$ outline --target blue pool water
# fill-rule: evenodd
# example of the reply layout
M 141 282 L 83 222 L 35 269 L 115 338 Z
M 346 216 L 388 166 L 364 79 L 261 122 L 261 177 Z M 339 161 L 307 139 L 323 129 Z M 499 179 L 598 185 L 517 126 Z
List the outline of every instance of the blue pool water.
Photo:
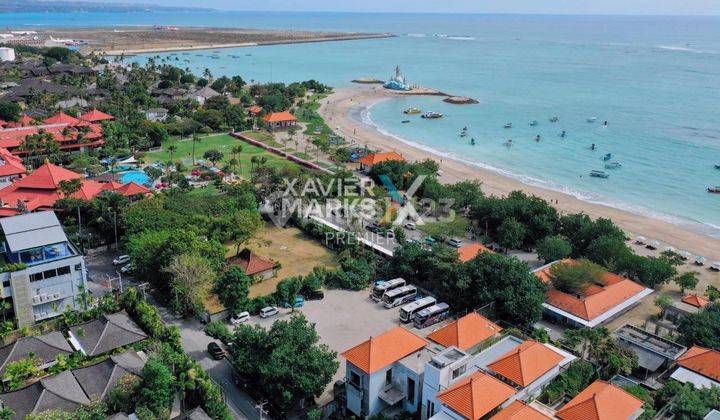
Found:
M 515 177 L 521 181 L 572 194 L 586 201 L 601 203 L 681 224 L 720 238 L 720 196 L 706 193 L 706 188 L 720 183 L 720 136 L 720 17 L 456 15 L 221 12 L 173 13 L 82 15 L 45 14 L 0 15 L 0 26 L 84 26 L 93 21 L 107 25 L 152 24 L 390 32 L 397 34 L 397 38 L 243 48 L 170 54 L 150 54 L 133 58 L 140 63 L 155 55 L 201 74 L 206 67 L 215 75 L 242 75 L 247 81 L 295 81 L 313 78 L 335 86 L 349 86 L 351 79 L 364 76 L 387 78 L 396 64 L 401 66 L 409 82 L 476 98 L 481 104 L 470 106 L 452 106 L 434 98 L 406 98 L 379 103 L 370 109 L 355 109 L 358 119 L 398 138 Z M 445 119 L 426 121 L 413 116 L 410 124 L 401 124 L 403 109 L 410 106 L 446 113 Z M 601 156 L 610 152 L 623 168 L 611 171 L 610 179 L 589 178 L 589 170 L 605 169 Z M 468 126 L 470 133 L 464 140 L 457 135 L 462 126 Z M 560 122 L 552 125 L 547 118 L 559 115 Z M 509 137 L 515 145 L 510 149 L 502 145 Z M 527 125 L 532 119 L 540 122 L 536 128 Z M 514 123 L 511 130 L 502 128 L 507 121 Z M 592 124 L 585 121 L 592 116 L 599 119 Z M 469 145 L 469 137 L 476 138 L 476 146 Z M 569 134 L 563 139 L 558 134 L 564 129 Z M 541 143 L 532 139 L 541 134 Z M 598 150 L 589 150 L 593 142 Z
M 151 185 L 151 181 L 147 174 L 142 171 L 130 171 L 119 174 L 121 175 L 120 179 L 123 184 L 131 182 L 135 182 L 136 184 L 143 185 Z

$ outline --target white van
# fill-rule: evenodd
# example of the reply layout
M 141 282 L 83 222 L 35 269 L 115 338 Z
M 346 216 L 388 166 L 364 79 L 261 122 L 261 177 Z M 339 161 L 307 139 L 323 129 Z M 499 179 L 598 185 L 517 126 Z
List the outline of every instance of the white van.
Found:
M 269 306 L 269 307 L 262 308 L 260 312 L 260 317 L 263 318 L 267 318 L 274 315 L 278 314 L 279 312 L 277 308 L 273 306 Z
M 236 326 L 248 321 L 250 319 L 250 315 L 248 311 L 244 311 L 235 316 L 230 318 L 230 320 L 231 324 Z

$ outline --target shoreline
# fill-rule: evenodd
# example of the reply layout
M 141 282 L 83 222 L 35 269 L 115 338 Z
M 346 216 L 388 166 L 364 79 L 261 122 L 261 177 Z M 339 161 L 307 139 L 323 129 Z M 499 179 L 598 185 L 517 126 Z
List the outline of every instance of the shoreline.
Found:
M 174 52 L 187 51 L 194 51 L 216 49 L 225 49 L 264 46 L 294 44 L 307 43 L 334 42 L 358 40 L 390 38 L 398 36 L 393 34 L 359 34 L 357 35 L 349 34 L 345 36 L 322 37 L 309 39 L 292 39 L 276 41 L 245 42 L 241 43 L 219 44 L 192 45 L 188 46 L 167 46 L 148 48 L 139 48 L 120 50 L 89 49 L 91 51 L 110 56 L 118 56 L 123 55 L 127 57 L 141 54 L 152 53 Z
M 642 235 L 651 240 L 657 240 L 661 242 L 660 250 L 667 245 L 708 258 L 708 263 L 720 260 L 720 239 L 704 235 L 673 223 L 605 205 L 582 200 L 570 194 L 534 185 L 530 185 L 512 177 L 451 156 L 438 153 L 420 145 L 400 140 L 393 136 L 383 133 L 363 122 L 354 120 L 350 115 L 351 111 L 370 107 L 380 102 L 398 97 L 394 94 L 376 87 L 364 87 L 339 88 L 322 103 L 319 112 L 331 127 L 337 128 L 342 135 L 359 143 L 383 150 L 396 150 L 412 162 L 430 158 L 437 161 L 441 168 L 440 182 L 451 183 L 471 179 L 480 179 L 485 194 L 503 196 L 514 190 L 519 190 L 549 200 L 562 214 L 583 212 L 594 218 L 603 217 L 612 219 L 617 225 L 635 235 Z

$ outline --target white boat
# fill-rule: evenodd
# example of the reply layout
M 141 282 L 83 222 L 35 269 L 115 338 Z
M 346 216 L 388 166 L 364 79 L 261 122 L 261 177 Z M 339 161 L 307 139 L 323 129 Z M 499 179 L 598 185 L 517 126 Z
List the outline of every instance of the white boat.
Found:
M 504 126 L 505 129 L 509 129 L 512 128 L 512 123 L 506 123 Z
M 406 114 L 419 114 L 422 112 L 419 108 L 415 107 L 411 107 L 409 108 L 404 110 L 403 113 Z
M 549 121 L 554 123 L 559 122 L 559 117 L 555 116 L 554 116 L 550 118 Z
M 589 119 L 588 117 L 586 121 L 589 123 L 593 123 L 597 121 L 597 117 L 590 117 Z
M 435 112 L 429 111 L 431 112 L 426 112 L 425 114 L 421 115 L 421 118 L 428 119 L 437 119 L 442 118 L 445 116 L 441 113 Z
M 529 122 L 529 126 L 533 127 L 538 125 L 539 124 L 537 120 L 532 120 L 534 121 Z
M 618 162 L 609 162 L 611 163 L 606 163 L 605 166 L 606 169 L 618 169 L 622 167 L 622 165 Z

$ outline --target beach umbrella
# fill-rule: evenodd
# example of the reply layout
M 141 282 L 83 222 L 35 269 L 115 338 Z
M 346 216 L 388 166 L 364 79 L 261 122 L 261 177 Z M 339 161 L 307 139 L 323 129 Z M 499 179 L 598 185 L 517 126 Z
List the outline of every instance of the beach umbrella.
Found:
M 637 236 L 635 240 L 636 245 L 637 244 L 642 244 L 640 245 L 647 243 L 647 239 L 643 236 Z
M 675 248 L 671 246 L 666 246 L 668 247 L 665 247 L 664 251 L 669 252 L 675 253 L 676 251 L 676 249 Z
M 654 240 L 650 242 L 646 247 L 653 250 L 659 249 L 658 248 L 660 245 L 659 241 L 655 240 Z
M 695 259 L 695 264 L 701 266 L 705 264 L 706 258 L 702 256 L 697 256 Z
M 679 251 L 680 256 L 685 260 L 689 260 L 692 256 L 692 255 L 690 252 L 683 250 L 681 251 Z

